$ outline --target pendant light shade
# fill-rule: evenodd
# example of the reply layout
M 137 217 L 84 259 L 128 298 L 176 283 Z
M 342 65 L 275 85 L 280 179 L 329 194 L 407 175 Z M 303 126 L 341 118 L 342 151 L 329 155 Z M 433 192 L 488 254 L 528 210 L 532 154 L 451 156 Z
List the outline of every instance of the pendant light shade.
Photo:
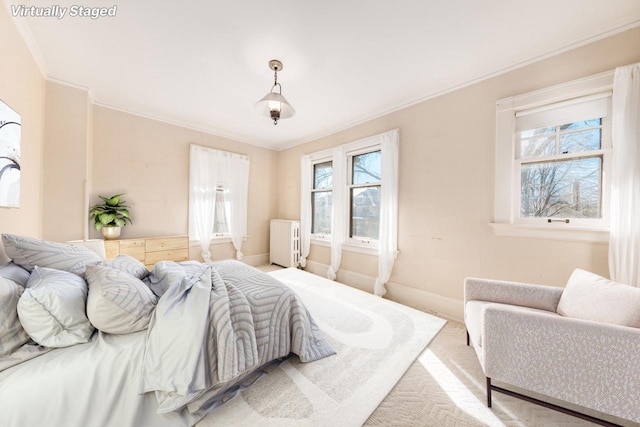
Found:
M 277 73 L 281 70 L 283 66 L 281 62 L 277 60 L 272 60 L 269 62 L 269 66 L 274 72 L 274 83 L 270 92 L 266 94 L 263 98 L 256 103 L 254 107 L 256 111 L 260 114 L 271 118 L 276 126 L 278 121 L 278 120 L 292 117 L 295 113 L 295 110 L 282 94 L 282 89 L 280 84 L 277 80 Z

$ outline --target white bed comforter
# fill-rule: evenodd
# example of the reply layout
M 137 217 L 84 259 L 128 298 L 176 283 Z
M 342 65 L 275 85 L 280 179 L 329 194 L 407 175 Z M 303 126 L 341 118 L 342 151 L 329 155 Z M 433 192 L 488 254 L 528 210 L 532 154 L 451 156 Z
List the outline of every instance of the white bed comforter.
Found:
M 91 342 L 51 351 L 36 358 L 0 372 L 0 425 L 8 427 L 77 426 L 155 426 L 191 426 L 220 404 L 225 394 L 236 389 L 238 383 L 270 361 L 295 353 L 304 361 L 316 360 L 333 353 L 302 303 L 293 291 L 269 276 L 238 262 L 224 262 L 207 265 L 190 262 L 183 265 L 167 262 L 156 265 L 151 278 L 154 286 L 167 290 L 158 303 L 149 330 L 125 335 L 95 334 Z

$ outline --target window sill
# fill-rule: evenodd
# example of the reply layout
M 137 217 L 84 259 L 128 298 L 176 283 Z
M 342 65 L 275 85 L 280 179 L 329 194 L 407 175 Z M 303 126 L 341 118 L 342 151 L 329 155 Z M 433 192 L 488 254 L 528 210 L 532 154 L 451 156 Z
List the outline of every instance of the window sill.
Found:
M 378 248 L 376 247 L 361 245 L 345 242 L 343 245 L 343 250 L 346 251 L 376 256 L 378 255 Z M 331 240 L 312 239 L 310 244 L 326 247 L 331 247 Z
M 212 237 L 210 241 L 210 245 L 223 244 L 232 243 L 232 241 L 231 237 L 228 237 L 224 236 L 222 237 Z M 190 246 L 196 246 L 200 244 L 199 240 L 191 239 L 190 240 Z M 243 237 L 243 241 L 246 241 L 249 237 L 250 236 L 246 235 Z
M 533 225 L 500 223 L 490 223 L 494 233 L 496 236 L 510 237 L 531 238 L 557 240 L 586 242 L 595 243 L 609 243 L 609 230 L 607 229 L 550 225 Z

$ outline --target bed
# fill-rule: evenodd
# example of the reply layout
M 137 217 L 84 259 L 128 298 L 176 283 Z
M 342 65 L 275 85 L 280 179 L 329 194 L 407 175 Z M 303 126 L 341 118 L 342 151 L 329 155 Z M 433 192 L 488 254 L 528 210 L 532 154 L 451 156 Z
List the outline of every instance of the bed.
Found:
M 4 249 L 12 261 L 0 270 L 0 425 L 10 427 L 55 425 L 66 426 L 191 426 L 261 378 L 268 369 L 291 357 L 306 364 L 335 354 L 298 295 L 276 279 L 242 263 L 231 261 L 203 264 L 193 261 L 181 263 L 159 262 L 150 273 L 141 263 L 131 257 L 121 256 L 108 263 L 86 248 L 12 235 L 3 234 Z

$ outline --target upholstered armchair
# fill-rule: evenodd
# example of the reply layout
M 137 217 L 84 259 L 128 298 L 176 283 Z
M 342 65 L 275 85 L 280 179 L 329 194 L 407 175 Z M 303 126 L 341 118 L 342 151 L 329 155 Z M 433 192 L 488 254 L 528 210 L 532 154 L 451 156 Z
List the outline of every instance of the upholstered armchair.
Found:
M 640 313 L 640 288 L 620 284 L 582 270 L 575 270 L 565 288 L 473 278 L 465 279 L 465 322 L 467 329 L 467 344 L 472 344 L 487 379 L 487 405 L 491 408 L 491 391 L 498 391 L 602 424 L 603 421 L 573 410 L 531 397 L 529 391 L 634 422 L 640 422 Z M 495 381 L 504 383 L 504 387 L 494 385 Z M 511 385 L 525 391 L 513 391 Z

